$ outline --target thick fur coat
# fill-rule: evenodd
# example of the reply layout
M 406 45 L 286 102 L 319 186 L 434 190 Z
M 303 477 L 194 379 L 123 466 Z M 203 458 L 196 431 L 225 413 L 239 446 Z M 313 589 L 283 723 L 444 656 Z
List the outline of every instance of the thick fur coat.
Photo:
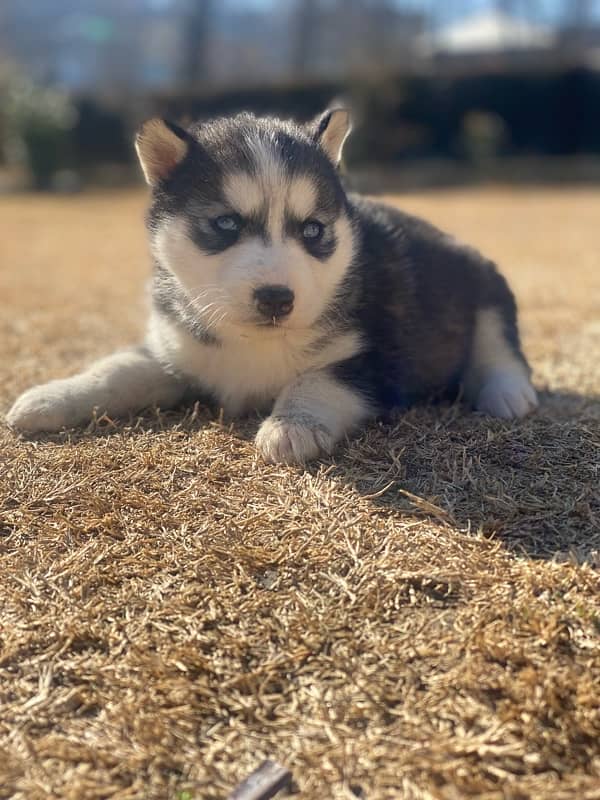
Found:
M 191 391 L 210 398 L 230 416 L 255 410 L 266 415 L 255 440 L 260 454 L 269 461 L 302 462 L 329 451 L 347 434 L 381 411 L 460 391 L 476 410 L 505 418 L 523 416 L 537 403 L 519 340 L 515 302 L 507 284 L 491 262 L 422 221 L 383 204 L 345 193 L 336 168 L 350 127 L 347 111 L 335 108 L 307 126 L 244 114 L 183 129 L 161 120 L 150 120 L 140 131 L 136 144 L 142 168 L 153 193 L 147 221 L 153 261 L 152 306 L 146 337 L 140 346 L 105 358 L 78 376 L 33 388 L 19 398 L 9 413 L 9 425 L 27 431 L 49 431 L 83 423 L 97 410 L 117 417 L 150 405 L 173 406 Z

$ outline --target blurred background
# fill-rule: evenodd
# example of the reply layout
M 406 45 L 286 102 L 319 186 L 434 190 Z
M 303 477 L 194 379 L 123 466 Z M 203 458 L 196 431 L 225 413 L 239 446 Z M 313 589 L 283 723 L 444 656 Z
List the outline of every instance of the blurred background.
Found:
M 159 114 L 179 122 L 247 109 L 307 119 L 339 97 L 352 107 L 356 126 L 345 157 L 359 189 L 373 190 L 499 179 L 519 181 L 593 181 L 600 178 L 600 0 L 278 0 L 2 0 L 0 7 L 0 191 L 32 189 L 71 192 L 87 187 L 127 185 L 139 180 L 132 145 L 133 132 L 142 119 Z

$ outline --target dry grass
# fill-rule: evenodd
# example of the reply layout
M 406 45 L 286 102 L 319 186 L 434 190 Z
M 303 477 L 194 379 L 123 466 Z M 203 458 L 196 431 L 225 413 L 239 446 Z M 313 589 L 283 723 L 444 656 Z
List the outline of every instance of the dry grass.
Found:
M 402 198 L 402 204 L 477 244 L 502 263 L 520 299 L 524 337 L 543 396 L 543 410 L 525 423 L 505 424 L 463 414 L 459 408 L 417 410 L 370 429 L 330 461 L 303 469 L 266 466 L 256 462 L 252 445 L 253 420 L 226 431 L 205 408 L 90 425 L 89 430 L 24 441 L 0 427 L 0 798 L 221 798 L 264 757 L 272 756 L 292 768 L 301 798 L 444 799 L 600 798 L 600 625 L 599 578 L 600 346 L 599 191 L 587 190 L 448 192 Z M 91 358 L 135 338 L 144 312 L 138 291 L 147 270 L 139 193 L 61 199 L 21 197 L 0 200 L 3 234 L 0 240 L 0 371 L 3 409 L 30 383 L 72 372 Z

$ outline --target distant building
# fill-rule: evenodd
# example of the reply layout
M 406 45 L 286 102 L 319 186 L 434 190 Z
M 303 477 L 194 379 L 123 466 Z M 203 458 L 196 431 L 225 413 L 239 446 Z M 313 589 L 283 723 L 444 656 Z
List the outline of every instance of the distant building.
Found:
M 470 16 L 421 38 L 420 51 L 424 57 L 454 68 L 474 69 L 495 67 L 500 69 L 538 64 L 557 57 L 557 36 L 553 28 L 514 17 L 498 9 L 494 9 Z
M 555 40 L 555 34 L 550 28 L 513 17 L 499 10 L 489 10 L 461 20 L 430 35 L 424 41 L 424 45 L 433 53 L 464 55 L 521 50 L 544 50 L 553 47 Z

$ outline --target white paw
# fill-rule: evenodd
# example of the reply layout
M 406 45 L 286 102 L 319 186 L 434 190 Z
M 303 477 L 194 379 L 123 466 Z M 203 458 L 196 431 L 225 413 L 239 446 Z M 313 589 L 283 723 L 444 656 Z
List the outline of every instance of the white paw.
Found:
M 538 405 L 537 395 L 528 378 L 520 371 L 506 369 L 496 371 L 488 376 L 480 391 L 475 405 L 477 410 L 492 416 L 508 419 L 523 417 L 535 409 Z
M 333 437 L 327 428 L 316 421 L 307 417 L 293 417 L 271 416 L 264 421 L 258 431 L 255 442 L 260 453 L 265 460 L 271 463 L 304 463 L 324 453 L 330 453 L 334 445 Z
M 82 421 L 86 415 L 79 409 L 71 394 L 66 388 L 63 381 L 55 381 L 50 383 L 34 387 L 20 396 L 7 414 L 7 422 L 10 427 L 29 433 L 57 431 L 67 426 L 72 426 Z

